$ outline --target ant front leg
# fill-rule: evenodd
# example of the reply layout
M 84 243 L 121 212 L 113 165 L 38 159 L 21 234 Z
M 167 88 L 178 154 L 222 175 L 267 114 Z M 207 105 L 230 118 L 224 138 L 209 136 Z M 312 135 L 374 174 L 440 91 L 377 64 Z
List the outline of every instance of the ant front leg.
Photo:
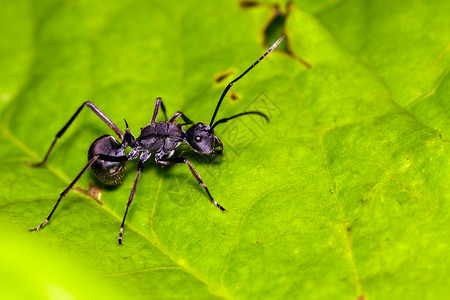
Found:
M 32 167 L 37 167 L 41 166 L 45 164 L 57 140 L 62 136 L 78 115 L 85 106 L 89 108 L 103 121 L 114 131 L 121 140 L 123 140 L 124 135 L 118 127 L 99 109 L 90 101 L 86 101 L 81 105 L 75 113 L 59 132 L 56 135 L 51 145 L 44 158 L 41 162 L 32 164 L 28 162 L 26 164 Z
M 226 210 L 226 209 L 216 202 L 211 195 L 206 185 L 200 176 L 189 161 L 185 158 L 181 157 L 176 157 L 178 158 L 170 158 L 160 159 L 156 161 L 159 163 L 165 165 L 170 165 L 180 163 L 184 163 L 187 165 L 191 172 L 198 182 L 205 190 L 209 197 L 211 202 L 223 212 L 227 211 Z

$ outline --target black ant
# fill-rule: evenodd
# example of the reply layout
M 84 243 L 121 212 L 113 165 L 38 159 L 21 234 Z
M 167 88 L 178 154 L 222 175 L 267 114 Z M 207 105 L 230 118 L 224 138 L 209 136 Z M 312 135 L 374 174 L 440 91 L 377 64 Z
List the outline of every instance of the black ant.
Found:
M 257 111 L 249 111 L 237 114 L 214 122 L 216 115 L 225 96 L 232 85 L 258 64 L 262 59 L 275 49 L 283 39 L 283 35 L 252 65 L 244 72 L 228 84 L 221 96 L 216 107 L 209 126 L 203 123 L 195 124 L 179 110 L 171 118 L 167 120 L 166 110 L 161 98 L 157 98 L 152 118 L 150 124 L 142 128 L 139 136 L 135 138 L 129 129 L 125 120 L 126 129 L 125 134 L 99 109 L 90 101 L 83 103 L 67 123 L 56 135 L 43 160 L 39 163 L 27 165 L 35 167 L 45 164 L 56 142 L 64 133 L 85 106 L 89 108 L 115 132 L 121 142 L 118 142 L 112 135 L 105 135 L 98 138 L 91 145 L 88 152 L 88 163 L 62 193 L 45 221 L 41 225 L 29 231 L 37 231 L 48 223 L 63 197 L 69 192 L 84 173 L 90 168 L 94 175 L 102 182 L 109 185 L 120 184 L 125 172 L 125 162 L 139 158 L 137 173 L 122 221 L 118 240 L 118 244 L 122 246 L 122 238 L 124 225 L 128 210 L 133 200 L 138 182 L 145 163 L 155 152 L 155 161 L 160 164 L 167 165 L 185 163 L 200 185 L 204 188 L 212 203 L 225 213 L 225 208 L 215 201 L 200 176 L 188 160 L 182 157 L 172 157 L 177 147 L 183 142 L 196 152 L 203 154 L 217 155 L 222 153 L 223 149 L 222 141 L 214 134 L 214 128 L 220 124 L 241 116 L 253 114 L 261 116 L 268 121 L 268 117 L 264 113 Z M 161 107 L 167 121 L 155 122 Z M 185 123 L 179 124 L 174 122 L 181 117 Z M 184 132 L 183 126 L 194 124 Z M 131 146 L 131 150 L 126 156 L 125 149 Z

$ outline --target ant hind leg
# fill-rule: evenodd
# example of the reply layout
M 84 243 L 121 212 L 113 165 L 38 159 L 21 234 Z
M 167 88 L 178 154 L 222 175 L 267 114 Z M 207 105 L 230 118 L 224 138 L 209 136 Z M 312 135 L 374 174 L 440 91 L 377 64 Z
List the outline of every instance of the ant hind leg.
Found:
M 46 219 L 42 224 L 37 227 L 33 229 L 28 230 L 35 233 L 37 231 L 46 225 L 50 220 L 62 199 L 73 187 L 76 183 L 86 171 L 93 163 L 99 159 L 99 156 L 93 156 L 95 157 L 91 158 L 87 164 L 71 183 L 64 190 L 60 195 L 60 196 L 57 201 L 52 210 Z
M 124 135 L 118 127 L 99 109 L 90 101 L 86 101 L 79 107 L 75 113 L 70 119 L 56 135 L 43 160 L 38 163 L 34 163 L 26 162 L 27 165 L 33 167 L 37 167 L 41 166 L 45 164 L 52 151 L 52 150 L 55 145 L 57 140 L 62 136 L 78 115 L 85 106 L 89 108 L 103 121 L 114 131 L 121 140 L 123 140 Z

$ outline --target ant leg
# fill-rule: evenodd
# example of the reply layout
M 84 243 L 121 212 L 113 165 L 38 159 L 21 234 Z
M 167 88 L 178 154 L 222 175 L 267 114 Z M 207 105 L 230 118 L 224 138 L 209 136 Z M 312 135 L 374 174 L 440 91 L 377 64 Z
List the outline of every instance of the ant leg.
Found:
M 182 118 L 185 123 L 185 125 L 192 124 L 193 124 L 193 120 L 192 122 L 185 114 L 180 111 L 178 111 L 167 121 L 170 123 L 174 122 L 174 121 L 180 117 Z
M 166 120 L 168 119 L 165 106 L 162 101 L 162 98 L 161 101 L 161 109 L 163 112 L 165 120 Z
M 128 160 L 127 156 L 112 156 L 100 154 L 94 156 L 89 160 L 87 164 L 71 183 L 68 186 L 61 194 L 48 217 L 46 219 L 42 224 L 35 228 L 28 231 L 32 231 L 35 232 L 37 231 L 46 225 L 50 220 L 52 216 L 59 204 L 61 200 L 73 187 L 76 183 L 86 171 L 88 169 L 98 160 L 102 160 L 116 162 L 124 161 Z
M 128 210 L 131 204 L 134 197 L 137 186 L 138 180 L 139 182 L 140 175 L 143 170 L 143 162 L 140 160 L 138 163 L 138 170 L 134 183 L 129 199 L 127 203 L 126 210 L 124 214 L 120 229 L 118 241 L 118 245 L 122 245 L 122 240 L 124 225 Z
M 209 197 L 211 202 L 223 212 L 227 210 L 224 208 L 214 200 L 209 191 L 206 185 L 200 176 L 191 164 L 186 158 L 180 157 L 176 157 L 178 158 L 168 158 L 157 160 L 157 162 L 166 165 L 168 165 L 180 163 L 185 163 L 189 168 L 192 174 L 197 180 L 200 185 L 204 188 Z
M 160 106 L 164 114 L 165 119 L 167 120 L 168 118 L 167 119 L 166 109 L 163 103 L 161 98 L 157 96 L 155 106 L 152 118 L 150 123 L 152 124 L 156 123 L 156 119 L 159 111 Z
M 33 164 L 28 162 L 26 164 L 32 167 L 37 167 L 41 166 L 45 164 L 56 142 L 65 132 L 84 107 L 86 106 L 89 108 L 101 119 L 116 133 L 122 141 L 124 135 L 118 127 L 99 109 L 90 101 L 86 101 L 81 105 L 75 113 L 59 132 L 56 135 L 51 145 L 44 158 L 41 162 Z
M 33 229 L 28 230 L 34 232 L 36 232 L 37 231 L 46 225 L 50 220 L 52 216 L 59 204 L 61 200 L 72 188 L 81 177 L 92 164 L 99 159 L 99 156 L 94 156 L 94 157 L 90 159 L 88 163 L 76 177 L 61 194 L 53 208 L 51 212 L 43 223 L 37 227 Z

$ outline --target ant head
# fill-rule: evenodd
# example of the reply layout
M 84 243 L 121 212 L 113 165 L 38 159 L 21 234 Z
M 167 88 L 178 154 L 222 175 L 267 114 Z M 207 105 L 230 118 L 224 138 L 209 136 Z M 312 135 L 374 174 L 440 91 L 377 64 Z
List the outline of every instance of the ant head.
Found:
M 211 127 L 202 123 L 198 123 L 190 127 L 186 132 L 186 141 L 192 148 L 195 151 L 202 154 L 221 154 L 223 149 L 223 145 L 219 138 L 215 136 L 214 131 Z

